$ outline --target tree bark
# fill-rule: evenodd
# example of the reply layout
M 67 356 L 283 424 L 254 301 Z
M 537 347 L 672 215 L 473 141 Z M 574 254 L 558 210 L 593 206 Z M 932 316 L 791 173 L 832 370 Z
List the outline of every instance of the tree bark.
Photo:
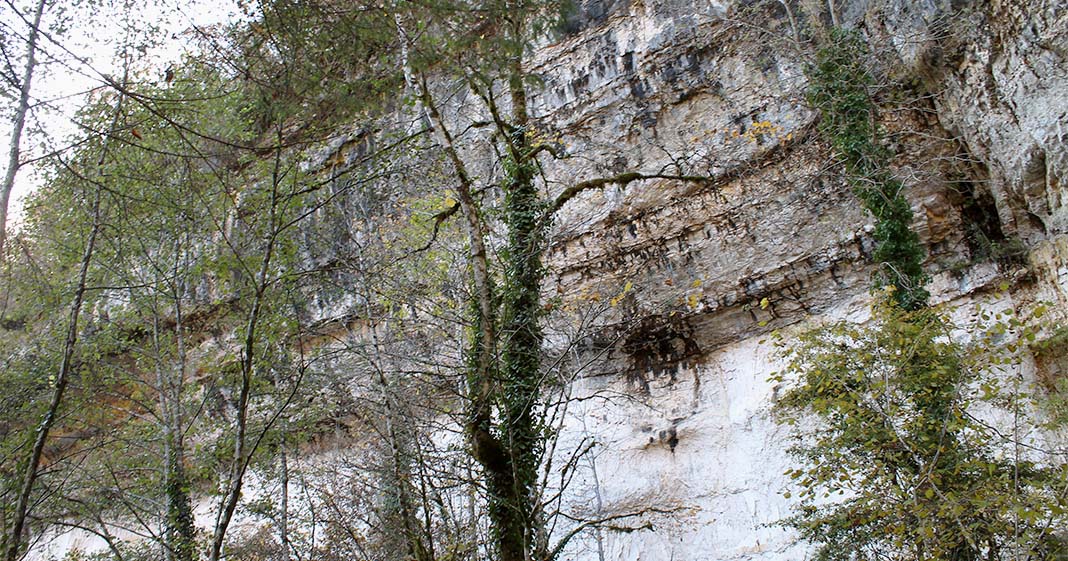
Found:
M 23 72 L 22 81 L 19 87 L 19 99 L 13 122 L 8 157 L 8 164 L 0 191 L 0 259 L 4 254 L 10 197 L 14 185 L 16 175 L 20 167 L 20 145 L 28 110 L 33 77 L 36 66 L 37 43 L 41 21 L 47 0 L 38 0 L 27 40 L 26 64 Z
M 6 539 L 5 561 L 16 561 L 20 554 L 22 535 L 25 530 L 25 523 L 29 513 L 29 501 L 39 474 L 44 448 L 62 402 L 69 379 L 78 332 L 78 324 L 87 288 L 88 271 L 95 249 L 97 237 L 102 227 L 102 208 L 103 186 L 86 178 L 84 179 L 96 186 L 91 212 L 92 225 L 80 263 L 80 270 L 70 311 L 70 317 L 61 360 L 49 406 L 38 428 L 24 474 L 12 519 L 11 530 Z M 124 97 L 120 95 L 109 130 L 114 130 L 122 111 Z M 103 165 L 108 153 L 110 136 L 105 136 L 97 166 Z M 36 34 L 44 4 L 42 0 L 35 15 L 34 31 Z M 124 70 L 123 83 L 127 77 Z
M 258 270 L 254 278 L 254 290 L 252 306 L 246 319 L 245 334 L 241 349 L 240 374 L 241 378 L 237 407 L 234 453 L 226 490 L 218 511 L 209 554 L 209 561 L 218 561 L 222 556 L 222 551 L 227 531 L 240 499 L 245 474 L 250 460 L 247 441 L 248 417 L 254 369 L 256 363 L 255 354 L 258 328 L 269 283 L 269 276 L 276 242 L 280 233 L 279 206 L 279 188 L 282 178 L 281 167 L 282 133 L 280 125 L 271 182 L 268 235 Z
M 164 454 L 164 485 L 166 504 L 166 511 L 164 527 L 164 547 L 167 558 L 176 561 L 194 561 L 196 553 L 194 516 L 189 491 L 189 483 L 184 464 L 184 426 L 181 411 L 181 399 L 186 363 L 183 316 L 181 301 L 184 287 L 180 279 L 179 260 L 182 244 L 175 242 L 175 267 L 171 270 L 176 282 L 172 285 L 175 314 L 174 332 L 177 363 L 171 369 L 162 363 L 164 354 L 159 341 L 158 309 L 154 329 L 155 348 L 157 364 L 157 383 L 159 387 L 159 403 L 163 426 Z
M 515 129 L 509 132 L 510 162 L 506 164 L 504 213 L 508 236 L 502 296 L 502 357 L 500 401 L 503 405 L 500 433 L 507 449 L 507 461 L 504 466 L 483 465 L 489 471 L 490 515 L 496 527 L 498 546 L 502 561 L 518 561 L 541 558 L 535 538 L 540 531 L 536 494 L 537 472 L 541 462 L 544 448 L 540 417 L 535 410 L 540 406 L 542 333 L 541 326 L 541 283 L 544 273 L 541 258 L 544 248 L 544 225 L 541 216 L 543 203 L 535 182 L 537 165 L 527 135 L 526 99 L 519 60 L 515 59 L 509 85 Z

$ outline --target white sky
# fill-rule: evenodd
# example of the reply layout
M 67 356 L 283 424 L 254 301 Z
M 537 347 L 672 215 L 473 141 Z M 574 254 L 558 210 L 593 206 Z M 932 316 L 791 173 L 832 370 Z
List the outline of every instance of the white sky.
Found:
M 53 41 L 46 38 L 39 39 L 39 66 L 32 83 L 32 111 L 22 138 L 22 161 L 48 153 L 64 145 L 78 130 L 70 118 L 83 102 L 88 92 L 102 85 L 100 74 L 116 76 L 122 73 L 119 53 L 127 37 L 148 33 L 162 43 L 137 53 L 137 67 L 148 77 L 161 76 L 167 66 L 191 46 L 189 36 L 182 33 L 196 25 L 202 27 L 238 20 L 241 16 L 237 0 L 50 0 L 50 5 L 45 14 L 45 27 L 53 27 L 60 17 L 66 16 L 69 29 Z M 5 50 L 13 56 L 25 54 L 26 23 L 13 11 L 13 3 L 30 21 L 35 0 L 0 0 L 0 20 L 7 33 Z M 12 197 L 10 227 L 18 224 L 21 214 L 21 199 L 38 185 L 39 179 L 33 166 L 25 166 L 19 171 Z M 0 175 L 6 167 L 11 135 L 11 117 L 16 100 L 1 98 L 3 116 L 0 123 Z M 16 60 L 15 65 L 21 80 L 23 60 Z

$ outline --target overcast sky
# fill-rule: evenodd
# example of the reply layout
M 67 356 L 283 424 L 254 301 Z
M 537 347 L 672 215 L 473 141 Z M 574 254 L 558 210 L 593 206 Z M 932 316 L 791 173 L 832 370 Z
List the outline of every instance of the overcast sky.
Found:
M 41 66 L 33 79 L 32 97 L 35 108 L 22 139 L 23 161 L 57 149 L 79 132 L 71 117 L 90 91 L 101 86 L 101 74 L 117 76 L 122 74 L 120 53 L 128 38 L 149 35 L 161 44 L 136 51 L 136 66 L 148 75 L 161 74 L 171 61 L 177 60 L 185 50 L 191 48 L 188 34 L 182 33 L 194 26 L 209 26 L 236 20 L 239 16 L 238 0 L 49 0 L 49 7 L 45 14 L 45 27 L 54 30 L 57 23 L 66 22 L 67 29 L 58 33 L 51 31 L 39 41 Z M 24 20 L 31 20 L 34 0 L 0 0 L 0 23 L 4 29 L 6 51 L 12 56 L 23 56 L 28 28 Z M 12 198 L 12 225 L 17 224 L 21 211 L 21 199 L 41 181 L 32 167 L 23 167 L 19 172 Z M 0 125 L 0 153 L 3 157 L 0 169 L 5 166 L 11 134 L 10 118 L 15 101 L 4 98 L 4 118 Z M 23 62 L 19 59 L 14 65 L 21 76 Z M 14 10 L 12 3 L 24 13 L 22 18 Z

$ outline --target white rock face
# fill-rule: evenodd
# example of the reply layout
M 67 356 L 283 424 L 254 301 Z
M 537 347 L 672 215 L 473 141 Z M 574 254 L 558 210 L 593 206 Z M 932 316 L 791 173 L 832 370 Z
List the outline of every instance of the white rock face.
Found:
M 579 560 L 707 560 L 752 559 L 779 561 L 804 558 L 809 548 L 791 532 L 775 524 L 790 514 L 793 501 L 782 496 L 792 483 L 783 473 L 794 465 L 786 450 L 790 443 L 790 430 L 775 423 L 771 411 L 779 388 L 767 379 L 779 366 L 772 343 L 762 337 L 748 337 L 700 356 L 693 365 L 649 379 L 644 391 L 624 380 L 585 379 L 578 383 L 577 397 L 600 395 L 603 399 L 586 399 L 573 407 L 559 448 L 572 451 L 591 439 L 595 444 L 568 493 L 567 504 L 574 514 L 589 517 L 645 512 L 624 525 L 641 528 L 632 532 L 605 531 L 584 535 L 565 558 Z M 985 290 L 1005 279 L 993 266 L 979 266 L 963 276 L 939 275 L 932 283 L 934 298 L 964 320 L 976 302 L 989 310 L 1017 307 L 1014 297 L 985 295 Z M 840 320 L 863 321 L 868 315 L 869 299 L 864 295 L 847 299 L 810 321 Z
M 839 177 L 825 174 L 829 153 L 811 136 L 798 148 L 781 137 L 802 135 L 814 118 L 804 106 L 802 59 L 768 37 L 770 27 L 784 32 L 785 13 L 761 13 L 770 19 L 748 21 L 760 31 L 737 25 L 740 3 L 679 5 L 646 2 L 620 10 L 604 24 L 538 53 L 538 64 L 553 73 L 541 100 L 545 113 L 578 134 L 604 138 L 586 146 L 613 145 L 624 165 L 661 165 L 661 146 L 700 130 L 690 139 L 724 181 L 709 191 L 667 183 L 593 194 L 571 207 L 549 260 L 558 273 L 555 292 L 587 299 L 593 294 L 615 295 L 625 282 L 633 282 L 637 296 L 608 312 L 607 324 L 670 343 L 653 357 L 635 358 L 634 337 L 609 350 L 598 374 L 578 381 L 577 395 L 606 395 L 573 407 L 560 449 L 573 450 L 588 438 L 596 442 L 567 499 L 577 513 L 613 515 L 652 509 L 642 530 L 586 536 L 569 550 L 572 559 L 751 559 L 782 560 L 804 558 L 807 548 L 774 523 L 789 514 L 786 432 L 769 417 L 776 390 L 766 379 L 776 367 L 769 344 L 760 342 L 768 328 L 828 317 L 862 320 L 866 313 L 868 221 Z M 949 138 L 944 126 L 976 161 L 976 180 L 993 194 L 1004 232 L 1026 239 L 1032 248 L 1027 270 L 989 263 L 936 274 L 931 286 L 934 301 L 946 306 L 1025 307 L 1036 300 L 1068 303 L 1063 172 L 1067 152 L 1062 131 L 1068 126 L 1068 60 L 1064 59 L 1068 12 L 1062 2 L 974 3 L 968 17 L 954 21 L 949 2 L 842 2 L 843 19 L 861 29 L 912 73 L 931 72 L 925 65 L 942 63 L 954 23 L 973 31 L 954 45 L 964 57 L 935 73 L 934 118 L 904 127 Z M 960 150 L 906 135 L 899 140 L 897 161 L 917 214 L 915 226 L 929 245 L 931 267 L 971 255 L 961 235 L 969 219 L 950 193 L 952 180 L 930 155 Z M 733 145 L 734 133 L 765 120 L 782 127 L 782 135 L 766 144 Z M 1004 281 L 1014 287 L 1011 295 L 992 297 L 992 290 Z M 663 318 L 666 309 L 677 311 L 681 319 Z M 766 297 L 770 312 L 755 304 Z
M 576 408 L 574 420 L 565 435 L 565 450 L 587 435 L 596 441 L 583 477 L 575 482 L 570 500 L 578 508 L 600 505 L 600 515 L 653 512 L 620 525 L 640 526 L 646 521 L 652 525 L 630 533 L 601 531 L 604 559 L 781 559 L 801 556 L 805 549 L 794 544 L 789 533 L 770 525 L 786 515 L 789 504 L 779 493 L 785 488 L 784 432 L 768 416 L 773 390 L 766 377 L 772 366 L 769 346 L 750 339 L 726 347 L 707 357 L 708 364 L 682 369 L 670 378 L 666 376 L 650 382 L 648 393 L 631 399 L 609 398 Z M 599 559 L 596 538 L 588 536 L 570 549 L 574 559 Z M 624 395 L 632 395 L 635 389 L 617 381 L 601 389 L 586 381 L 581 391 L 588 394 L 612 388 Z
M 649 181 L 585 194 L 568 205 L 555 225 L 554 242 L 545 260 L 553 272 L 543 290 L 579 307 L 601 302 L 603 310 L 587 351 L 604 355 L 577 378 L 554 463 L 564 465 L 573 451 L 592 443 L 564 496 L 562 510 L 586 517 L 644 513 L 615 523 L 638 529 L 583 533 L 562 558 L 586 561 L 794 560 L 804 558 L 809 548 L 774 523 L 789 514 L 786 432 L 769 415 L 777 390 L 767 379 L 776 366 L 767 332 L 823 318 L 864 319 L 871 266 L 871 225 L 813 127 L 817 117 L 804 103 L 804 64 L 809 52 L 793 43 L 794 31 L 808 19 L 798 4 L 722 0 L 609 0 L 584 2 L 585 22 L 569 36 L 536 50 L 529 66 L 542 75 L 544 86 L 531 100 L 535 113 L 548 128 L 559 130 L 578 158 L 545 163 L 551 186 L 627 170 L 658 171 L 677 158 L 717 178 L 709 185 Z M 942 1 L 856 0 L 839 2 L 843 22 L 860 27 L 890 66 L 922 77 L 931 94 L 929 106 L 884 117 L 896 145 L 895 168 L 906 182 L 917 230 L 929 248 L 934 302 L 958 306 L 995 297 L 995 305 L 1025 307 L 1037 300 L 1052 300 L 1068 311 L 1068 15 L 1063 0 Z M 971 226 L 959 192 L 963 182 L 993 196 L 1003 233 L 1020 237 L 1029 247 L 1028 264 L 974 263 L 964 232 Z M 314 321 L 346 316 L 359 305 L 351 295 L 316 303 Z M 1013 288 L 1007 296 L 991 296 L 1002 282 Z M 969 159 L 965 180 L 959 177 L 961 158 Z M 567 324 L 569 310 L 552 321 Z M 54 552 L 76 545 L 72 537 Z

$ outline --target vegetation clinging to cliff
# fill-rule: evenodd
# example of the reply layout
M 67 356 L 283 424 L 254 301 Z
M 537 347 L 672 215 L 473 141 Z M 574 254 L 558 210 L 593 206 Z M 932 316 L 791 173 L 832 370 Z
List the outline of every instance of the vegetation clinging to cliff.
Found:
M 780 421 L 792 425 L 811 415 L 819 418 L 816 428 L 797 431 L 792 452 L 801 464 L 787 473 L 800 489 L 801 506 L 784 522 L 817 546 L 817 560 L 830 561 L 935 559 L 958 561 L 1005 558 L 1045 560 L 1062 559 L 1068 548 L 1056 529 L 1068 525 L 1068 506 L 1062 491 L 1068 477 L 1068 466 L 1053 452 L 1024 441 L 1023 428 L 1038 424 L 1028 413 L 1028 390 L 1019 376 L 1018 342 L 1003 343 L 1006 337 L 1029 338 L 1028 324 L 1009 312 L 979 312 L 992 323 L 973 345 L 962 343 L 948 319 L 931 309 L 909 312 L 882 293 L 872 307 L 873 317 L 867 325 L 839 322 L 805 332 L 785 347 L 786 368 L 773 379 L 793 384 L 776 405 Z M 980 409 L 998 413 L 979 416 Z
M 891 154 L 883 145 L 870 90 L 874 87 L 865 44 L 858 32 L 835 28 L 826 35 L 808 72 L 810 102 L 821 111 L 820 129 L 842 161 L 853 190 L 876 220 L 874 257 L 879 267 L 871 319 L 864 325 L 840 321 L 808 330 L 791 342 L 779 341 L 787 366 L 772 379 L 790 385 L 775 407 L 780 423 L 816 422 L 794 432 L 797 443 L 791 450 L 799 465 L 787 472 L 800 490 L 801 503 L 783 523 L 817 546 L 816 558 L 825 561 L 936 559 L 963 561 L 1006 558 L 1061 559 L 1067 545 L 1055 529 L 1065 526 L 1068 507 L 1062 492 L 1068 469 L 1057 451 L 1040 449 L 1021 435 L 1021 426 L 1038 426 L 1042 422 L 1026 414 L 1030 393 L 1019 376 L 1021 345 L 1010 339 L 1034 337 L 1033 326 L 1008 312 L 998 314 L 982 311 L 976 315 L 990 326 L 970 343 L 962 342 L 956 326 L 936 308 L 928 308 L 927 276 L 922 269 L 925 253 L 916 233 L 911 230 L 912 211 L 889 167 Z M 979 411 L 997 411 L 980 417 Z
M 894 178 L 889 168 L 890 153 L 881 143 L 881 135 L 870 90 L 874 80 L 865 67 L 867 49 L 857 32 L 835 28 L 816 55 L 816 60 L 807 73 L 810 83 L 809 102 L 821 112 L 820 129 L 844 163 L 848 179 L 864 206 L 876 220 L 873 236 L 877 244 L 873 257 L 880 266 L 877 283 L 895 286 L 894 299 L 907 310 L 917 310 L 925 305 L 929 295 L 924 286 L 927 278 L 922 268 L 925 252 L 916 233 L 911 228 L 913 215 L 908 202 L 902 194 L 903 184 Z

